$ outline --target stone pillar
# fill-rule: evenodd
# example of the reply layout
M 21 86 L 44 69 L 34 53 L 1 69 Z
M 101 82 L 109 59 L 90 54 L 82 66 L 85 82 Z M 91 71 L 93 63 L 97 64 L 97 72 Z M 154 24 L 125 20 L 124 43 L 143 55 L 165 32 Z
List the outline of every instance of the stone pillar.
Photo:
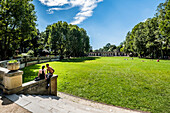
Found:
M 50 83 L 50 93 L 53 95 L 57 96 L 57 81 L 58 75 L 56 75 L 52 77 Z
M 0 86 L 5 86 L 4 85 L 4 80 L 3 80 L 6 72 L 7 74 L 9 71 L 11 71 L 5 68 L 0 67 Z M 4 88 L 0 87 L 2 89 Z
M 10 72 L 5 74 L 4 79 L 3 77 L 4 88 L 10 90 L 10 89 L 14 89 L 22 86 L 22 77 L 23 71 L 17 70 L 19 71 Z

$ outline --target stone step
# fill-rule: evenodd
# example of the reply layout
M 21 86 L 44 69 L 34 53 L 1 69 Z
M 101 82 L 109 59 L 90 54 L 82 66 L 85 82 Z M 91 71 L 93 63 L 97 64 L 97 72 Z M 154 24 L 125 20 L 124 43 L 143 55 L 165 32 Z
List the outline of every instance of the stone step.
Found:
M 43 113 L 47 112 L 58 113 L 69 113 L 67 112 L 74 113 L 103 113 L 103 111 L 96 109 L 93 108 L 89 106 L 80 105 L 80 104 L 64 99 L 54 96 L 50 96 L 34 95 L 24 95 L 22 94 L 18 95 L 14 94 L 12 95 L 7 95 L 6 97 L 17 104 L 32 112 L 37 113 L 41 111 Z M 38 111 L 37 109 L 38 107 Z
M 47 107 L 44 106 L 40 106 L 39 103 L 33 102 L 30 101 L 32 100 L 28 98 L 25 96 L 24 98 L 24 95 L 18 95 L 14 94 L 12 95 L 6 95 L 7 98 L 17 104 L 30 111 L 34 113 L 50 113 L 51 111 L 45 108 Z
M 72 101 L 69 101 L 65 99 L 61 98 L 59 100 L 59 97 L 54 96 L 50 96 L 34 95 L 22 95 L 22 99 L 23 98 L 27 100 L 32 102 L 33 103 L 39 103 L 39 106 L 44 107 L 42 106 L 46 106 L 47 109 L 53 111 L 59 111 L 57 112 L 61 111 L 61 113 L 64 113 L 63 109 L 64 111 L 65 109 L 65 113 L 66 111 L 69 112 L 74 111 L 74 113 L 95 113 L 95 112 L 99 113 L 103 113 L 103 111 L 93 108 L 92 107 L 79 104 Z
M 45 95 L 47 96 L 41 95 L 24 95 L 22 94 L 18 95 L 14 94 L 12 95 L 6 95 L 6 97 L 15 103 L 30 111 L 34 113 L 139 113 L 139 112 L 123 109 L 115 107 L 108 106 L 106 107 L 106 105 L 97 105 L 98 104 L 100 103 L 95 103 L 97 106 L 96 107 L 91 104 L 87 104 L 88 102 L 86 104 L 82 104 L 82 103 L 77 101 L 68 99 L 66 95 L 65 96 L 56 97 L 58 96 L 51 96 Z M 105 107 L 108 109 L 106 111 L 105 109 L 101 109 L 101 107 Z M 87 101 L 85 100 L 81 100 L 81 99 L 78 101 Z M 108 110 L 109 109 L 113 109 L 112 110 Z

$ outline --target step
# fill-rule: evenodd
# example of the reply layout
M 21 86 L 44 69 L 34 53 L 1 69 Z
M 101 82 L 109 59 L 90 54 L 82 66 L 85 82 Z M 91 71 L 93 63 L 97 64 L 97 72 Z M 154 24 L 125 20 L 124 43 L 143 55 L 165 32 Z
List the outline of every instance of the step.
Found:
M 95 103 L 93 103 L 97 105 L 93 106 L 92 104 L 89 104 L 89 101 L 81 99 L 79 99 L 79 101 L 83 101 L 87 103 L 83 104 L 83 103 L 73 100 L 75 99 L 71 100 L 70 100 L 66 97 L 62 96 L 58 97 L 56 96 L 32 95 L 24 95 L 22 94 L 18 95 L 14 94 L 12 95 L 6 95 L 6 97 L 15 103 L 28 110 L 34 113 L 138 113 L 140 112 L 129 110 L 128 110 L 112 106 L 102 105 L 104 104 Z M 103 109 L 100 108 L 104 107 L 105 106 L 105 108 Z M 106 108 L 107 110 L 104 109 Z
M 13 94 L 11 95 L 6 95 L 6 99 L 7 98 L 15 103 L 28 110 L 34 113 L 45 113 L 52 112 L 50 110 L 45 107 L 47 106 L 40 106 L 39 103 L 33 102 L 32 103 L 29 99 L 29 98 L 23 96 L 25 95 L 19 95 Z
M 95 109 L 89 106 L 80 105 L 77 103 L 60 98 L 60 100 L 58 97 L 54 96 L 50 96 L 34 95 L 24 95 L 22 94 L 18 95 L 15 94 L 11 95 L 7 95 L 6 97 L 15 103 L 27 109 L 32 112 L 37 113 L 41 113 L 51 112 L 66 113 L 70 112 L 79 113 L 91 113 L 95 112 L 99 113 L 103 113 L 102 111 Z

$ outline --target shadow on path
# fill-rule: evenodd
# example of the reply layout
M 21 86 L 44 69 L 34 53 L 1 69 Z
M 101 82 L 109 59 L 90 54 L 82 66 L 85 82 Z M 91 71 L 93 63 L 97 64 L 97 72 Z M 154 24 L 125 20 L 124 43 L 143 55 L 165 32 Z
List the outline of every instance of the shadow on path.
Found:
M 4 97 L 1 97 L 0 101 L 1 99 L 2 103 L 1 105 L 7 105 L 15 103 L 9 100 L 3 96 Z
M 2 89 L 0 89 L 0 99 L 1 103 L 0 101 L 1 105 L 8 105 L 13 103 L 13 102 L 4 97 Z
M 32 95 L 32 97 L 39 97 L 45 99 L 53 99 L 58 100 L 62 98 L 58 96 L 46 95 Z

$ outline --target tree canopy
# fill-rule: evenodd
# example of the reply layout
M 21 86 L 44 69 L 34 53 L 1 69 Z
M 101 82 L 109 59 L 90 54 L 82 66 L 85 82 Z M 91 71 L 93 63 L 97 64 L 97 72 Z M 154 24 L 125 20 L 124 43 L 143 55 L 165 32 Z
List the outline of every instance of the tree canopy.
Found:
M 170 56 L 170 15 L 170 0 L 166 0 L 165 3 L 161 3 L 157 8 L 157 12 L 153 18 L 148 18 L 145 22 L 141 22 L 136 25 L 135 25 L 133 29 L 127 33 L 126 39 L 124 43 L 124 47 L 123 51 L 127 53 L 131 53 L 135 56 L 145 57 L 156 58 L 164 58 L 164 56 Z
M 80 28 L 76 25 L 73 25 L 69 24 L 66 22 L 59 21 L 59 22 L 52 24 L 54 25 L 47 26 L 47 27 L 44 33 L 45 42 L 45 47 L 52 52 L 54 52 L 55 55 L 60 55 L 62 59 L 64 57 L 62 56 L 71 57 L 69 56 L 76 57 L 80 57 L 86 55 L 90 48 L 89 39 L 89 37 L 86 32 L 87 31 L 82 28 Z
M 86 31 L 82 28 L 80 28 L 76 25 L 72 25 L 65 22 L 60 21 L 51 25 L 47 26 L 45 31 L 41 32 L 37 29 L 36 28 L 36 21 L 37 19 L 34 5 L 32 4 L 32 0 L 1 0 L 0 3 L 0 54 L 0 58 L 1 60 L 8 59 L 14 56 L 15 52 L 15 50 L 20 51 L 20 53 L 25 53 L 29 51 L 29 53 L 33 54 L 34 56 L 41 55 L 42 51 L 46 50 L 50 52 L 50 54 L 59 55 L 60 55 L 62 59 L 64 56 L 71 57 L 69 56 L 77 57 L 86 55 L 89 50 L 90 46 L 89 41 L 89 36 L 88 36 Z
M 22 52 L 24 52 L 24 48 L 29 46 L 30 40 L 31 35 L 35 33 L 36 29 L 35 27 L 36 25 L 35 20 L 36 22 L 36 17 L 34 9 L 35 9 L 33 4 L 30 2 L 33 0 L 1 0 L 0 3 L 0 44 L 0 58 L 2 59 L 6 59 L 10 57 L 14 54 L 15 50 L 16 49 L 20 48 Z

